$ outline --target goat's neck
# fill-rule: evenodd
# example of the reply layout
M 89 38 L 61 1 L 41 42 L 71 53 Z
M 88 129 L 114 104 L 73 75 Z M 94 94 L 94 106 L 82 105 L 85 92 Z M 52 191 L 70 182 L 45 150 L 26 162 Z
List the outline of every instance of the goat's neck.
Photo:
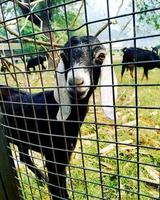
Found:
M 84 98 L 86 99 L 75 101 L 77 100 L 72 100 L 71 103 L 72 104 L 71 108 L 71 112 L 70 119 L 79 121 L 83 122 L 84 119 L 88 111 L 88 104 L 89 98 Z

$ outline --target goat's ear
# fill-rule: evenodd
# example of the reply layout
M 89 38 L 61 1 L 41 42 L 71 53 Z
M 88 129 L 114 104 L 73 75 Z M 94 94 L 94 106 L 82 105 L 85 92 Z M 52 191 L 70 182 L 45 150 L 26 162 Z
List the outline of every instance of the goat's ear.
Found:
M 61 60 L 62 58 L 63 63 L 67 63 L 66 64 L 70 61 L 68 61 L 69 55 L 66 55 L 68 54 L 64 51 L 63 50 L 60 54 Z
M 114 100 L 113 98 L 117 99 L 117 87 L 114 87 L 113 89 L 113 84 L 116 85 L 117 85 L 117 80 L 116 75 L 113 68 L 113 77 L 112 74 L 112 69 L 110 65 L 111 64 L 109 56 L 106 56 L 103 62 L 103 64 L 101 68 L 101 102 L 102 108 L 106 116 L 113 120 L 114 120 Z
M 57 88 L 55 88 L 54 93 L 54 97 L 56 101 L 59 105 L 59 109 L 57 115 L 57 119 L 60 120 L 66 120 L 70 114 L 71 110 L 70 104 L 71 104 L 69 96 L 67 90 L 67 88 L 65 88 L 67 84 L 66 83 L 65 78 L 65 74 L 64 65 L 62 59 L 61 59 L 59 64 L 58 65 L 57 70 L 56 74 L 57 72 Z

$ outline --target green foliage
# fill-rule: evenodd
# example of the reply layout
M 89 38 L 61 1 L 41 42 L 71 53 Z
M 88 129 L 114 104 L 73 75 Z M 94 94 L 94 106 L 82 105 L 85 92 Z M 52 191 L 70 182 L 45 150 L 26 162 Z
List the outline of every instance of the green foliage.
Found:
M 149 11 L 148 13 L 147 10 L 159 8 L 160 6 L 160 1 L 158 0 L 150 1 L 152 0 L 136 0 L 137 11 L 146 11 L 146 12 L 142 13 L 139 16 L 138 14 L 138 18 L 139 22 L 146 23 L 153 26 L 156 30 L 160 29 L 160 14 L 159 10 L 157 10 Z
M 80 14 L 77 18 L 77 13 L 79 8 L 81 4 L 81 2 L 79 2 L 75 4 L 67 5 L 67 6 L 63 8 L 64 7 L 59 7 L 55 8 L 52 16 L 52 27 L 54 31 L 55 29 L 55 35 L 57 39 L 64 43 L 67 39 L 69 34 L 69 36 L 75 35 L 75 31 L 76 33 L 76 35 L 81 35 L 84 33 L 84 29 L 83 28 L 79 29 L 82 23 L 81 15 Z M 64 2 L 60 0 L 59 3 L 60 3 Z
M 61 6 L 64 4 L 64 0 L 59 0 L 53 1 L 53 0 L 49 2 L 48 3 L 50 4 L 46 5 L 47 1 L 43 1 L 38 3 L 36 7 L 33 8 L 33 11 L 41 11 L 36 14 L 39 15 L 41 17 L 46 12 L 41 12 L 46 6 L 54 7 L 51 9 L 49 9 L 47 14 L 49 14 L 51 22 L 50 20 L 50 23 L 51 27 L 54 32 L 56 40 L 57 40 L 60 42 L 64 43 L 67 39 L 68 34 L 71 35 L 75 34 L 70 30 L 73 30 L 77 28 L 81 25 L 81 16 L 78 16 L 77 18 L 77 12 L 82 2 L 80 2 L 69 4 L 65 6 Z M 78 31 L 76 31 L 77 36 L 78 35 L 82 33 L 84 31 L 82 30 Z M 70 0 L 66 0 L 65 3 L 70 2 Z M 76 17 L 76 21 L 75 19 Z
M 0 35 L 4 37 L 6 37 L 6 32 L 4 26 L 3 27 L 0 23 Z
M 81 25 L 81 18 L 80 14 L 77 18 L 77 12 L 82 2 L 78 2 L 73 4 L 69 4 L 65 6 L 60 5 L 65 3 L 64 2 L 63 0 L 55 0 L 57 1 L 52 0 L 51 2 L 50 0 L 50 5 L 46 5 L 47 1 L 41 1 L 36 4 L 36 7 L 35 5 L 31 5 L 32 12 L 37 11 L 36 13 L 41 19 L 48 20 L 43 15 L 47 14 L 45 10 L 44 11 L 42 10 L 48 6 L 53 6 L 53 8 L 48 10 L 48 13 L 50 17 L 50 24 L 56 41 L 63 44 L 67 39 L 68 35 L 73 35 L 75 31 L 71 31 L 77 28 Z M 34 40 L 39 40 L 48 42 L 48 37 L 44 34 L 41 33 L 42 30 L 34 24 L 30 22 L 27 18 L 20 18 L 18 21 L 17 29 L 21 30 L 20 31 L 20 36 L 27 37 Z M 47 50 L 47 47 L 45 47 L 41 45 L 36 45 L 36 43 L 31 43 L 17 39 L 17 41 L 20 41 L 22 45 L 22 49 L 20 50 L 15 50 L 16 54 L 29 53 L 35 53 L 40 51 Z M 6 10 L 5 15 L 9 15 L 9 13 L 14 13 L 14 6 L 13 6 Z M 0 26 L 0 35 L 7 37 L 6 36 L 6 35 L 4 27 Z M 79 35 L 83 33 L 83 29 L 79 29 L 81 30 L 76 31 L 76 35 Z M 19 7 L 16 11 L 17 15 L 22 14 L 22 13 Z M 69 0 L 67 0 L 65 2 L 69 2 Z
M 19 28 L 21 31 L 21 36 L 26 37 L 32 38 L 34 40 L 48 41 L 47 37 L 43 34 L 41 33 L 41 29 L 33 24 L 29 21 L 27 19 L 27 22 L 24 18 L 20 20 L 18 26 L 19 24 Z M 21 42 L 23 51 L 24 53 L 28 53 L 30 52 L 34 53 L 38 51 L 42 51 L 45 49 L 41 46 L 35 44 L 37 43 L 33 43 Z M 20 53 L 22 53 L 22 50 L 19 50 Z M 25 25 L 23 28 L 24 23 Z M 35 35 L 33 34 L 36 33 Z

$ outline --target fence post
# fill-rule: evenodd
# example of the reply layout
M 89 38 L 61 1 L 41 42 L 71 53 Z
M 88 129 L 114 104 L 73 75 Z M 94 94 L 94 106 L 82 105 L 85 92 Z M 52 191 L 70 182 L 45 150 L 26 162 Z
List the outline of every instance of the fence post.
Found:
M 4 129 L 1 125 L 2 119 L 0 116 L 0 200 L 20 200 L 20 196 L 18 190 L 19 184 L 17 180 L 15 179 L 15 175 L 16 175 L 12 168 L 13 165 L 14 167 L 14 163 L 9 156 L 9 153 L 12 153 L 7 150 L 7 144 L 4 135 Z

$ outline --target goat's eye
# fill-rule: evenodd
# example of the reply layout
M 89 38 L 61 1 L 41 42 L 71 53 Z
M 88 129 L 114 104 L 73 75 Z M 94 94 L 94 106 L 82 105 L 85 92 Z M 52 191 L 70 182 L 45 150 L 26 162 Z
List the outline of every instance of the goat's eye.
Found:
M 105 54 L 103 53 L 101 53 L 98 55 L 97 56 L 95 59 L 96 64 L 101 65 L 103 62 L 105 58 Z
M 98 57 L 98 59 L 103 61 L 105 58 L 105 54 L 101 53 L 100 53 Z

